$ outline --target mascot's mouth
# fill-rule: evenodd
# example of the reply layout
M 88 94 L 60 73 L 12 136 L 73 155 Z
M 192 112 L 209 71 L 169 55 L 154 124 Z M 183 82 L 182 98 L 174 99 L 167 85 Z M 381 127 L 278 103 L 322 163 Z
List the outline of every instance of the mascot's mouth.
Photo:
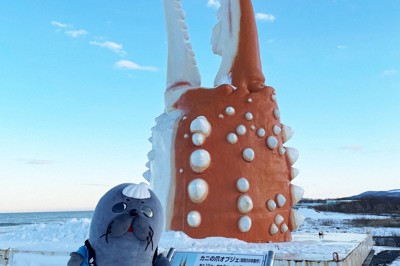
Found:
M 128 233 L 132 233 L 134 238 L 136 238 L 141 241 L 146 242 L 145 250 L 147 250 L 151 243 L 151 250 L 153 250 L 153 240 L 154 232 L 151 226 L 147 217 L 140 215 L 133 216 L 129 214 L 120 214 L 113 219 L 108 226 L 105 233 L 101 237 L 101 238 L 105 237 L 105 241 L 109 244 L 109 238 L 118 238 Z

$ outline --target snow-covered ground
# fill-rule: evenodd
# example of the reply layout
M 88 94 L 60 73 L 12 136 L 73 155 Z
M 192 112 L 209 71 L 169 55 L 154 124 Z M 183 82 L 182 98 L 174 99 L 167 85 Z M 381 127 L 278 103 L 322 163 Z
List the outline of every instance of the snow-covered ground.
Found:
M 379 215 L 381 216 L 374 215 L 352 214 L 337 213 L 331 212 L 319 212 L 311 208 L 300 208 L 299 210 L 306 218 L 304 223 L 299 229 L 296 233 L 311 233 L 315 232 L 332 233 L 370 233 L 374 236 L 391 236 L 395 235 L 400 236 L 400 223 L 398 227 L 355 227 L 351 226 L 350 221 L 358 219 L 386 219 L 390 218 L 390 215 Z
M 90 222 L 90 218 L 73 218 L 66 221 L 60 222 L 36 223 L 17 226 L 6 226 L 0 227 L 0 249 L 6 249 L 11 248 L 17 251 L 39 251 L 56 252 L 51 255 L 49 254 L 44 255 L 32 253 L 15 253 L 12 265 L 21 266 L 47 266 L 66 265 L 69 252 L 74 251 L 83 244 L 88 237 Z M 363 218 L 380 219 L 388 217 L 384 216 L 377 216 L 353 215 L 337 213 L 321 212 L 316 212 L 314 209 L 302 208 L 298 210 L 306 217 L 305 222 L 294 235 L 294 241 L 302 234 L 316 235 L 320 232 L 330 235 L 337 233 L 363 233 L 370 232 L 374 235 L 400 235 L 400 228 L 357 228 L 351 227 L 347 222 L 352 219 Z M 191 247 L 191 250 L 207 251 L 212 252 L 216 250 L 218 246 L 232 247 L 228 248 L 224 252 L 231 252 L 248 254 L 255 249 L 255 244 L 249 245 L 239 240 L 222 238 L 210 238 L 202 240 L 194 240 L 179 232 L 164 232 L 160 245 L 163 252 L 170 247 Z M 290 250 L 284 250 L 288 254 L 299 252 L 297 251 L 295 245 L 292 249 L 284 244 L 263 244 L 263 250 L 268 250 L 272 249 L 277 250 L 285 248 Z M 376 253 L 392 248 L 375 247 Z M 399 259 L 391 265 L 400 265 Z M 322 240 L 319 244 L 324 244 Z M 317 249 L 322 247 L 316 246 Z

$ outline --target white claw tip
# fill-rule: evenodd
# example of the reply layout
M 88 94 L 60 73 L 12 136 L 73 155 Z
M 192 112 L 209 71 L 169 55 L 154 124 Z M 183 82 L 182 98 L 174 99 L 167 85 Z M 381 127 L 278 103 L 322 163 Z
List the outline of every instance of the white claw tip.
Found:
M 283 142 L 285 143 L 290 139 L 291 139 L 294 134 L 294 130 L 290 127 L 285 125 L 283 125 L 282 130 L 283 134 L 282 138 L 283 136 Z
M 290 215 L 290 226 L 291 231 L 294 231 L 304 222 L 305 218 L 302 214 L 297 211 L 296 211 L 292 209 Z
M 304 189 L 298 186 L 292 184 L 291 186 L 291 190 L 292 204 L 293 205 L 297 204 L 302 198 L 304 194 Z
M 292 166 L 297 160 L 299 156 L 299 151 L 296 149 L 287 147 L 286 149 L 288 156 L 289 161 Z

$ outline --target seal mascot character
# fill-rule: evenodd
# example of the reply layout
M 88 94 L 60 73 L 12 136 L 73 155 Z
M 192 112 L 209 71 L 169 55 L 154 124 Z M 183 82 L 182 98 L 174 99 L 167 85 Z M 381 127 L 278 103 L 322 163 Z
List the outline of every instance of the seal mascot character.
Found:
M 162 254 L 158 254 L 157 246 L 161 235 L 163 224 L 163 213 L 161 203 L 153 191 L 152 192 L 144 182 L 139 184 L 121 184 L 111 189 L 101 198 L 96 207 L 91 221 L 89 237 L 84 246 L 80 247 L 78 251 L 70 254 L 70 259 L 67 266 L 112 266 L 116 265 L 121 266 L 169 266 L 171 262 Z

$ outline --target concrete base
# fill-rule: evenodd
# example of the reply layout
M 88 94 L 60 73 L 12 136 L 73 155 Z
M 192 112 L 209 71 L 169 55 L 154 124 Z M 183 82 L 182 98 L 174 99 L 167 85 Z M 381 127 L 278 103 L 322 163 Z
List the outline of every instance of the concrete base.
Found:
M 193 239 L 181 232 L 165 232 L 162 237 L 159 246 L 160 252 L 167 252 L 170 247 L 174 247 L 178 251 L 204 252 L 215 253 L 244 254 L 267 254 L 270 250 L 275 252 L 275 261 L 274 266 L 309 266 L 313 265 L 328 266 L 332 265 L 339 266 L 361 266 L 372 249 L 373 243 L 371 235 L 366 234 L 344 233 L 327 233 L 321 236 L 317 233 L 293 233 L 293 242 L 265 243 L 248 243 L 235 239 L 216 237 L 212 237 L 204 239 Z
M 291 243 L 278 243 L 275 251 L 276 253 L 274 266 L 281 266 L 319 265 L 328 266 L 332 265 L 353 266 L 362 265 L 365 260 L 372 249 L 373 243 L 371 235 L 361 234 L 341 233 L 339 234 L 325 234 L 321 236 L 314 234 L 295 234 Z

